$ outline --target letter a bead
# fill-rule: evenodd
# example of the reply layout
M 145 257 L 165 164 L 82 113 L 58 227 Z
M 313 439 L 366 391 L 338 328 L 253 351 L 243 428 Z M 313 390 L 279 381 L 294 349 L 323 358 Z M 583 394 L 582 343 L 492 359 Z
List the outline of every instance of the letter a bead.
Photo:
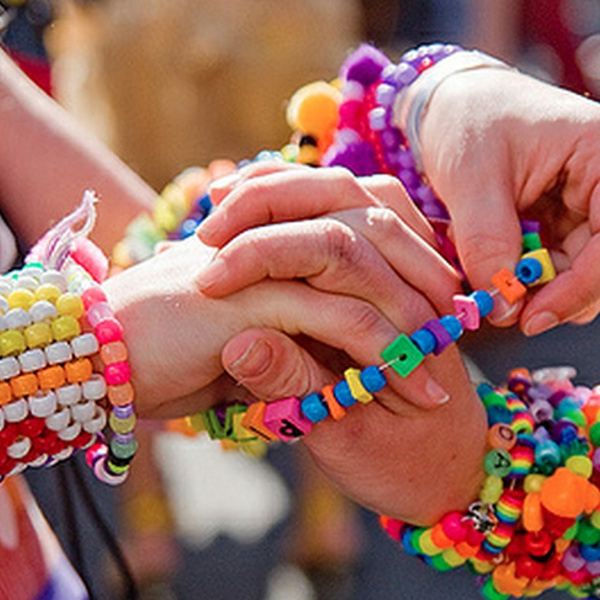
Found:
M 300 409 L 300 400 L 294 397 L 291 397 L 266 404 L 263 422 L 265 426 L 279 438 L 284 441 L 291 441 L 309 433 L 313 427 L 310 421 L 303 416 Z
M 389 363 L 392 368 L 403 377 L 407 376 L 424 360 L 424 356 L 413 342 L 404 334 L 400 334 L 380 355 L 386 363 Z

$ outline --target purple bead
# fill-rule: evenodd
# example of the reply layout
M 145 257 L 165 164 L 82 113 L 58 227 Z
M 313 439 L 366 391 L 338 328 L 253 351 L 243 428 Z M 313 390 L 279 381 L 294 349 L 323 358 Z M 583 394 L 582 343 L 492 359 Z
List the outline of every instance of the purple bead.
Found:
M 381 133 L 381 141 L 383 145 L 387 149 L 394 150 L 400 159 L 401 153 L 397 149 L 399 145 L 402 140 L 402 135 L 400 131 L 395 128 L 389 128 Z
M 585 566 L 586 562 L 581 556 L 579 552 L 575 546 L 569 546 L 565 551 L 563 555 L 562 562 L 563 567 L 570 572 L 575 572 L 579 570 Z
M 577 426 L 573 422 L 563 419 L 562 419 L 553 424 L 552 429 L 552 436 L 555 441 L 560 442 L 561 438 L 570 437 L 577 437 Z
M 390 62 L 386 56 L 370 45 L 362 44 L 346 61 L 342 67 L 342 75 L 347 80 L 351 80 L 358 81 L 366 87 L 370 86 L 378 80 L 382 71 Z
M 552 406 L 556 408 L 561 401 L 565 398 L 569 396 L 569 394 L 564 390 L 559 390 L 555 392 L 548 398 L 548 400 Z
M 376 102 L 380 105 L 384 107 L 388 107 L 392 105 L 394 101 L 396 94 L 396 89 L 391 85 L 386 83 L 382 83 L 377 87 L 376 94 Z
M 122 434 L 118 433 L 114 433 L 112 439 L 116 442 L 120 444 L 126 445 L 127 444 L 134 440 L 134 433 L 132 432 L 128 432 L 130 433 Z
M 342 87 L 342 93 L 344 100 L 357 100 L 359 101 L 363 99 L 365 95 L 365 89 L 359 82 L 355 81 L 346 81 Z
M 538 386 L 532 387 L 528 390 L 527 394 L 530 400 L 533 401 L 540 399 L 543 400 L 547 400 L 551 396 L 552 392 L 547 386 L 543 385 L 536 385 Z
M 414 190 L 420 183 L 420 179 L 414 170 L 407 169 L 403 169 L 398 173 L 398 177 L 407 189 L 410 188 Z
M 385 129 L 386 125 L 386 115 L 385 111 L 382 107 L 378 107 L 371 110 L 368 115 L 369 123 L 371 130 L 376 131 L 381 131 Z
M 520 221 L 522 232 L 523 234 L 530 233 L 540 233 L 541 227 L 539 221 L 525 220 Z
M 533 438 L 539 443 L 549 441 L 551 441 L 551 437 L 548 431 L 543 427 L 537 427 L 534 432 L 533 434 Z
M 133 405 L 134 404 L 130 403 L 122 406 L 112 406 L 112 412 L 116 418 L 121 419 L 126 419 L 134 415 L 134 410 Z
M 587 562 L 586 567 L 586 568 L 591 575 L 595 577 L 599 575 L 600 575 L 600 560 L 596 560 L 596 561 Z
M 394 74 L 394 84 L 398 87 L 402 88 L 407 86 L 414 82 L 414 81 L 418 76 L 418 72 L 411 64 L 401 63 L 397 68 Z
M 424 202 L 429 202 L 436 199 L 435 194 L 431 188 L 427 184 L 423 184 L 417 188 L 416 193 L 417 198 Z
M 436 339 L 436 347 L 432 353 L 436 356 L 440 354 L 453 342 L 452 338 L 446 328 L 441 325 L 438 320 L 432 319 L 425 323 L 422 328 L 426 329 L 432 333 Z
M 548 420 L 552 418 L 554 410 L 551 404 L 546 400 L 540 399 L 535 401 L 531 404 L 530 409 L 532 415 L 537 424 Z
M 413 155 L 410 151 L 406 150 L 402 150 L 400 153 L 400 163 L 403 168 L 414 171 L 415 167 L 415 160 Z
M 600 448 L 596 448 L 593 453 L 592 457 L 592 461 L 593 465 L 596 470 L 600 470 Z

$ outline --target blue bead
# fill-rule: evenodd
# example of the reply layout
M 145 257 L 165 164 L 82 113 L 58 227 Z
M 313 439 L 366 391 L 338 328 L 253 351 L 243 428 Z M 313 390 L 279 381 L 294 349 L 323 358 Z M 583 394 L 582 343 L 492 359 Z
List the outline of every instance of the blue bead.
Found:
M 416 556 L 419 554 L 412 544 L 412 531 L 408 528 L 403 534 L 401 540 L 401 544 L 403 549 L 405 553 L 412 556 Z
M 183 223 L 180 228 L 180 239 L 184 239 L 194 234 L 199 224 L 198 220 L 192 219 L 186 219 Z
M 488 395 L 495 392 L 493 386 L 486 382 L 481 382 L 478 386 L 476 390 L 478 396 L 482 399 Z
M 579 551 L 582 558 L 589 562 L 594 562 L 600 560 L 600 546 L 594 546 L 586 544 L 579 544 Z
M 579 402 L 573 398 L 567 397 L 561 401 L 556 408 L 554 415 L 555 419 L 559 419 L 565 416 L 570 412 L 578 410 L 582 407 Z
M 535 463 L 541 466 L 553 468 L 557 467 L 561 462 L 561 451 L 557 444 L 551 440 L 543 441 L 537 444 L 535 451 Z
M 305 417 L 313 423 L 317 423 L 325 419 L 330 414 L 326 407 L 320 394 L 316 393 L 312 393 L 302 400 L 301 405 L 301 410 Z
M 350 389 L 346 380 L 343 380 L 336 384 L 333 391 L 334 392 L 334 396 L 341 406 L 347 407 L 351 406 L 356 403 L 357 400 L 351 395 Z
M 416 345 L 423 355 L 426 355 L 431 353 L 435 350 L 437 343 L 436 339 L 432 332 L 426 329 L 419 329 L 413 333 L 410 337 L 411 341 Z
M 206 216 L 210 212 L 213 207 L 213 205 L 210 199 L 210 194 L 205 194 L 198 200 L 197 205 L 201 210 L 202 214 Z
M 487 410 L 488 425 L 490 427 L 498 423 L 502 423 L 510 425 L 512 422 L 513 414 L 508 407 L 499 405 L 491 405 Z
M 439 319 L 440 324 L 446 329 L 454 341 L 457 341 L 463 333 L 463 328 L 462 324 L 458 318 L 452 315 L 446 315 Z
M 532 257 L 523 258 L 517 265 L 515 272 L 517 279 L 522 283 L 528 285 L 532 284 L 539 280 L 543 273 L 543 267 L 540 261 Z
M 490 314 L 494 307 L 494 301 L 491 295 L 487 291 L 483 290 L 477 290 L 469 296 L 474 299 L 477 304 L 481 318 L 485 317 Z
M 384 373 L 377 366 L 373 365 L 364 369 L 360 374 L 360 381 L 368 392 L 373 393 L 379 392 L 380 390 L 384 388 L 387 382 Z

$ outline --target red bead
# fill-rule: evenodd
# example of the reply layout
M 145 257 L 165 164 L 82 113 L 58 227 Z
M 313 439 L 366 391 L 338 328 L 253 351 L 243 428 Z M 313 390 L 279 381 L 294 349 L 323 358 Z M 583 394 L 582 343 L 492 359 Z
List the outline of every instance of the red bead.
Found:
M 558 576 L 562 571 L 562 566 L 560 561 L 556 555 L 545 564 L 544 565 L 543 573 L 541 578 L 545 580 L 550 580 Z
M 462 519 L 462 514 L 457 512 L 453 512 L 446 515 L 442 518 L 441 524 L 445 535 L 452 540 L 458 542 L 462 541 L 465 539 L 467 532 L 467 528 L 465 523 Z
M 96 303 L 101 302 L 108 302 L 107 297 L 101 287 L 91 287 L 84 291 L 81 296 L 82 301 L 86 310 L 91 306 Z
M 20 422 L 18 425 L 19 432 L 24 436 L 32 438 L 36 438 L 41 435 L 42 431 L 46 428 L 45 421 L 43 418 L 29 417 Z
M 71 445 L 77 448 L 81 448 L 89 444 L 92 439 L 92 434 L 86 432 L 82 432 L 71 441 Z
M 116 341 L 122 340 L 123 336 L 123 330 L 121 324 L 114 318 L 110 318 L 100 322 L 94 329 L 94 333 L 101 345 Z
M 0 433 L 0 445 L 5 448 L 9 446 L 14 443 L 19 435 L 19 430 L 15 424 L 8 424 Z
M 422 73 L 429 68 L 433 66 L 434 62 L 433 61 L 430 57 L 425 57 L 421 62 L 417 68 L 417 72 L 420 74 Z
M 541 563 L 534 560 L 531 556 L 523 555 L 518 558 L 515 562 L 515 575 L 518 577 L 524 577 L 528 579 L 534 579 L 540 576 L 544 570 L 544 565 Z
M 525 549 L 533 556 L 541 557 L 545 555 L 549 552 L 553 545 L 553 541 L 549 534 L 544 530 L 537 532 L 528 532 L 525 536 Z
M 8 458 L 5 462 L 0 465 L 0 475 L 6 475 L 12 471 L 16 466 L 17 465 L 17 461 L 11 458 Z

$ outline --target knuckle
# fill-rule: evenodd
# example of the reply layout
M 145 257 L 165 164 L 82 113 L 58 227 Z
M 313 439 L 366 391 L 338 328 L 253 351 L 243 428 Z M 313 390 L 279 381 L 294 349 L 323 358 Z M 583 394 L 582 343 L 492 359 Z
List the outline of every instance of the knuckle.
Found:
M 380 332 L 383 330 L 385 323 L 383 318 L 374 306 L 365 301 L 355 300 L 345 307 L 346 315 L 353 332 L 353 337 L 358 338 L 368 336 L 372 336 L 376 332 Z
M 361 256 L 360 241 L 358 236 L 351 228 L 346 226 L 335 220 L 328 220 L 324 227 L 324 233 L 327 253 L 338 271 L 355 267 L 360 262 Z

